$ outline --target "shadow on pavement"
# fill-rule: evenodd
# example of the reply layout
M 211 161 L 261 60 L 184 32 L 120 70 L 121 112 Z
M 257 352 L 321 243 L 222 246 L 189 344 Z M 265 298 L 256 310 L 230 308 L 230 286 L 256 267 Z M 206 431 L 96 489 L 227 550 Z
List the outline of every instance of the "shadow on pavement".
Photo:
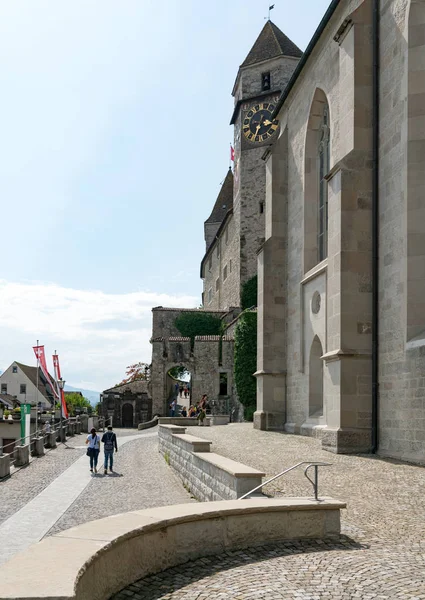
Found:
M 145 600 L 157 600 L 161 598 L 169 598 L 168 595 L 205 578 L 212 576 L 222 571 L 239 568 L 252 563 L 257 563 L 279 557 L 290 556 L 296 554 L 303 554 L 332 551 L 352 551 L 369 549 L 369 545 L 359 543 L 344 535 L 340 535 L 337 539 L 319 540 L 287 541 L 263 545 L 240 550 L 230 551 L 223 554 L 199 558 L 145 578 L 129 586 L 137 598 L 141 597 Z M 121 600 L 127 597 L 126 589 L 113 596 L 110 600 Z

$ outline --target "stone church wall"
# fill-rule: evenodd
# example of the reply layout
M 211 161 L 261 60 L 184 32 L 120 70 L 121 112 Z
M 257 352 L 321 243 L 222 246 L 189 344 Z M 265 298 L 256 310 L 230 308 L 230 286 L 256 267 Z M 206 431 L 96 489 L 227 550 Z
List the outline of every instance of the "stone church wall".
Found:
M 286 346 L 287 360 L 286 395 L 287 413 L 287 423 L 291 424 L 291 430 L 300 433 L 301 427 L 308 419 L 308 411 L 306 407 L 309 395 L 308 370 L 302 351 L 304 334 L 303 316 L 301 312 L 303 289 L 300 283 L 304 278 L 304 183 L 303 179 L 304 169 L 305 143 L 311 103 L 317 87 L 323 90 L 328 100 L 331 118 L 331 166 L 340 159 L 339 136 L 340 125 L 338 112 L 339 102 L 339 48 L 330 35 L 322 38 L 313 52 L 314 59 L 306 66 L 290 102 L 289 109 L 280 127 L 288 129 L 288 159 L 287 208 L 288 212 L 287 247 L 287 313 L 290 317 L 287 321 Z M 343 15 L 340 11 L 339 18 L 334 19 L 332 29 L 338 28 Z M 327 343 L 322 339 L 323 349 Z
M 261 81 L 261 74 L 265 71 L 269 71 L 271 75 L 271 89 L 283 91 L 287 84 L 298 62 L 298 58 L 286 57 L 277 57 L 267 61 L 267 67 L 264 63 L 254 64 L 242 69 L 241 76 L 241 82 L 237 93 L 235 97 L 236 102 L 241 96 L 248 98 L 254 96 L 259 93 L 259 81 Z
M 217 240 L 215 245 L 211 250 L 208 258 L 205 264 L 204 271 L 205 276 L 204 285 L 203 307 L 207 310 L 220 310 L 220 284 L 221 262 L 221 255 L 217 250 L 221 245 L 219 240 Z
M 221 287 L 220 294 L 220 308 L 225 308 L 236 307 L 240 305 L 240 283 L 238 274 L 239 268 L 239 239 L 235 229 L 235 222 L 233 216 L 229 221 L 221 237 L 221 276 L 220 283 Z
M 407 328 L 409 309 L 408 253 L 413 249 L 415 237 L 425 239 L 425 220 L 419 211 L 424 210 L 425 184 L 424 134 L 425 54 L 423 29 L 425 21 L 425 2 L 402 0 L 395 1 L 382 0 L 381 67 L 382 71 L 380 104 L 381 124 L 380 176 L 379 289 L 380 306 L 379 319 L 379 454 L 424 463 L 425 451 L 425 334 L 409 339 Z M 420 171 L 416 176 L 416 185 L 421 187 L 418 203 L 407 183 L 408 172 L 412 173 L 416 167 Z M 413 205 L 416 213 L 409 222 L 409 208 Z M 422 282 L 425 277 L 425 261 L 422 256 Z M 414 222 L 414 234 L 409 236 L 409 225 Z M 425 315 L 422 308 L 422 324 L 425 331 Z M 418 304 L 425 302 L 422 294 Z M 412 145 L 408 148 L 408 138 L 412 140 Z
M 326 409 L 323 420 L 312 434 L 320 435 L 325 448 L 337 450 L 340 430 L 346 426 L 354 437 L 345 439 L 341 451 L 349 451 L 355 435 L 359 435 L 352 447 L 372 447 L 365 436 L 371 425 L 372 376 L 371 361 L 372 278 L 371 181 L 371 28 L 372 2 L 354 0 L 339 4 L 280 113 L 282 137 L 275 145 L 268 165 L 274 177 L 268 182 L 267 197 L 280 198 L 288 210 L 284 266 L 275 263 L 275 268 L 286 269 L 286 292 L 279 296 L 270 281 L 260 282 L 260 294 L 274 294 L 284 307 L 281 372 L 286 372 L 285 388 L 280 391 L 282 408 L 286 398 L 287 430 L 308 434 L 309 422 L 306 404 L 309 394 L 308 346 L 314 333 L 323 345 L 324 394 Z M 379 367 L 378 454 L 423 463 L 425 454 L 425 210 L 424 200 L 425 180 L 425 39 L 424 34 L 425 4 L 423 0 L 381 0 L 380 95 L 379 252 Z M 310 108 L 317 87 L 323 92 L 329 104 L 331 139 L 330 176 L 328 180 L 329 224 L 329 248 L 327 261 L 310 270 L 305 268 L 306 170 L 306 143 Z M 321 291 L 321 308 L 326 314 L 325 329 L 311 310 L 315 290 Z M 270 227 L 281 232 L 265 244 L 260 260 L 266 265 L 274 242 L 282 243 L 281 230 L 275 221 Z M 347 17 L 353 19 L 336 43 L 333 38 Z M 276 165 L 282 164 L 286 161 L 280 183 L 275 181 Z M 277 327 L 268 327 L 264 339 L 272 340 Z
M 235 229 L 235 220 L 231 215 L 225 226 L 222 230 L 219 237 L 216 241 L 204 266 L 204 280 L 203 285 L 204 293 L 203 297 L 204 301 L 204 306 L 206 310 L 225 310 L 231 307 L 239 306 L 240 300 L 239 278 L 238 274 L 239 264 L 239 239 Z M 209 290 L 211 290 L 211 301 L 209 301 Z M 217 253 L 217 248 L 220 249 L 218 257 Z M 211 257 L 211 270 L 209 267 Z
M 257 389 L 271 408 L 264 418 L 270 420 L 265 427 L 321 436 L 323 445 L 333 451 L 370 450 L 371 376 L 370 354 L 371 350 L 371 227 L 370 198 L 371 184 L 370 157 L 371 141 L 370 120 L 371 98 L 370 27 L 372 12 L 371 3 L 358 1 L 340 3 L 279 113 L 282 134 L 273 148 L 270 160 L 271 178 L 267 185 L 266 243 L 260 258 L 267 270 L 259 282 L 262 304 L 259 308 L 259 337 L 265 341 L 259 351 Z M 309 189 L 309 173 L 314 171 L 319 146 L 317 134 L 326 102 L 329 108 L 331 178 L 328 183 L 329 229 L 327 258 L 319 263 L 317 256 L 317 239 L 308 228 L 308 215 L 315 211 L 318 197 L 314 175 L 313 189 Z M 323 383 L 323 411 L 315 411 L 313 400 L 318 377 Z M 353 21 L 338 44 L 333 38 L 348 15 Z M 317 314 L 313 311 L 314 298 L 319 295 Z M 313 258 L 307 253 L 309 241 L 313 247 Z M 264 305 L 268 316 L 264 322 Z M 269 351 L 275 344 L 276 352 Z

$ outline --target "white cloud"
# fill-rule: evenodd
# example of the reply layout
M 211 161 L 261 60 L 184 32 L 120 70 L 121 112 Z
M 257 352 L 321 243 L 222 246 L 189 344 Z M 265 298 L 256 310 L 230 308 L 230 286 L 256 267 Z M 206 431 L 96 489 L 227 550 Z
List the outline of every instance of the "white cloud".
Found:
M 73 386 L 101 390 L 111 386 L 123 378 L 126 365 L 139 360 L 150 362 L 151 348 L 149 341 L 151 334 L 151 310 L 154 306 L 185 307 L 196 307 L 200 301 L 195 296 L 161 294 L 153 292 L 140 291 L 124 294 L 108 294 L 98 290 L 81 290 L 62 287 L 52 283 L 35 282 L 19 283 L 0 280 L 0 334 L 3 341 L 0 350 L 0 368 L 6 369 L 14 359 L 29 364 L 34 364 L 33 346 L 37 339 L 46 346 L 46 355 L 50 356 L 55 349 L 59 353 L 64 378 Z

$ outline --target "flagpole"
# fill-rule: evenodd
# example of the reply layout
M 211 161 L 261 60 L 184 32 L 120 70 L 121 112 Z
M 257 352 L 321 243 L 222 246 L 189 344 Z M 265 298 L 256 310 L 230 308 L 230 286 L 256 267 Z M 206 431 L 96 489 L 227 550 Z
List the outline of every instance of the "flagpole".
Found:
M 35 430 L 37 433 L 38 427 L 38 408 L 39 388 L 39 358 L 38 349 L 37 351 L 37 362 L 36 383 L 36 403 L 35 424 Z M 39 345 L 39 340 L 37 340 L 37 348 Z

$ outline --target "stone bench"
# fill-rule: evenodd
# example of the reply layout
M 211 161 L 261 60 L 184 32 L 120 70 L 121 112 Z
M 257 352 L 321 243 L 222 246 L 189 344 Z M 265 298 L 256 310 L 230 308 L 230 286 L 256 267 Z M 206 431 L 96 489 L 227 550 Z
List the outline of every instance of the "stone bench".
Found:
M 0 600 L 108 600 L 115 593 L 139 579 L 198 558 L 276 541 L 334 537 L 340 534 L 340 509 L 345 508 L 346 504 L 326 497 L 319 501 L 302 498 L 273 498 L 179 505 L 129 512 L 90 522 L 46 538 L 24 551 L 2 566 L 1 571 Z
M 234 500 L 261 484 L 265 473 L 219 455 L 210 452 L 211 442 L 201 438 L 185 433 L 185 428 L 174 425 L 159 425 L 159 450 L 172 468 L 174 468 L 186 487 L 194 497 L 202 501 Z

